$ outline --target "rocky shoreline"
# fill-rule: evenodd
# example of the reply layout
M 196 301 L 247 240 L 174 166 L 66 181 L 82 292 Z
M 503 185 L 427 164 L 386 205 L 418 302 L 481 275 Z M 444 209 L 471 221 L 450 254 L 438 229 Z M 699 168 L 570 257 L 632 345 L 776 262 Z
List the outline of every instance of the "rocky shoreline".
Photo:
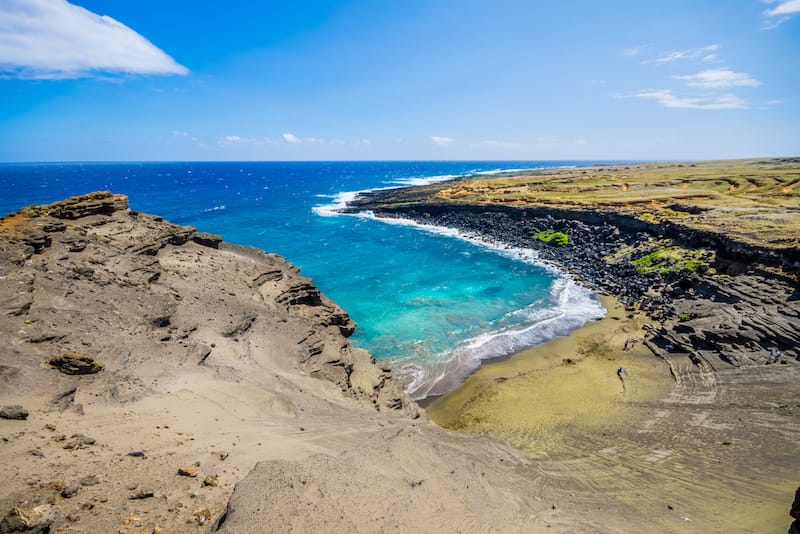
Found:
M 685 234 L 675 225 L 663 228 L 627 217 L 600 213 L 587 218 L 584 210 L 456 204 L 449 205 L 418 198 L 421 193 L 412 189 L 375 191 L 359 197 L 347 207 L 351 213 L 370 210 L 379 217 L 404 217 L 420 223 L 452 228 L 510 247 L 536 250 L 541 260 L 575 276 L 588 286 L 616 297 L 633 311 L 640 310 L 666 326 L 651 333 L 654 350 L 687 354 L 698 365 L 751 365 L 779 362 L 793 365 L 800 355 L 800 304 L 798 300 L 798 268 L 786 253 L 778 255 L 771 251 L 732 241 Z M 635 260 L 677 246 L 682 254 L 700 258 L 696 269 L 666 269 L 638 270 Z M 568 234 L 569 244 L 560 247 L 537 239 L 536 234 L 546 230 L 556 230 Z M 413 203 L 397 204 L 398 197 L 406 200 L 409 195 L 418 195 Z

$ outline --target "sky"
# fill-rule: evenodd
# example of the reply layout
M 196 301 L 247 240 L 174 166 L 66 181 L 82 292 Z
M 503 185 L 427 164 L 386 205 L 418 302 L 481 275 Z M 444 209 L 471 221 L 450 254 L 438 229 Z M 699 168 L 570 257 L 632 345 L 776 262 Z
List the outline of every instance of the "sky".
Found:
M 454 0 L 378 0 L 233 2 L 220 0 L 0 0 L 0 161 L 393 160 L 530 160 L 591 159 L 674 160 L 800 155 L 800 0 L 612 0 L 598 1 Z

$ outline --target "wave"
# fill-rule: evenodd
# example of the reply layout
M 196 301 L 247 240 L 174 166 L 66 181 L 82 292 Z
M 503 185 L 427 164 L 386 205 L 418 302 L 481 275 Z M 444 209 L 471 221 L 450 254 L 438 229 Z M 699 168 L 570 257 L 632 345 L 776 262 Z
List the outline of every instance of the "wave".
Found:
M 474 170 L 463 174 L 450 174 L 421 177 L 398 178 L 391 181 L 388 186 L 371 188 L 355 191 L 340 192 L 333 195 L 317 194 L 316 198 L 328 198 L 333 200 L 329 203 L 312 207 L 312 212 L 321 216 L 335 216 L 340 215 L 349 202 L 355 199 L 359 194 L 382 190 L 387 190 L 411 186 L 422 186 L 477 175 L 493 175 L 528 171 L 539 169 L 544 167 L 533 167 L 529 168 L 507 169 L 498 169 L 483 171 Z
M 533 306 L 510 313 L 526 315 L 525 320 L 515 325 L 488 331 L 466 340 L 452 351 L 421 362 L 412 360 L 413 356 L 387 362 L 393 369 L 394 376 L 406 384 L 406 391 L 413 399 L 418 400 L 431 395 L 440 395 L 450 391 L 464 382 L 468 376 L 481 366 L 483 361 L 508 356 L 525 349 L 568 334 L 588 322 L 605 316 L 606 311 L 593 292 L 565 276 L 555 281 L 552 291 L 557 305 L 545 308 Z
M 319 216 L 352 216 L 377 220 L 385 224 L 413 227 L 424 232 L 459 239 L 518 261 L 541 267 L 558 276 L 551 289 L 553 305 L 543 308 L 541 303 L 534 303 L 525 308 L 510 312 L 490 326 L 488 330 L 463 342 L 452 351 L 438 354 L 426 354 L 424 359 L 418 354 L 385 361 L 392 367 L 394 375 L 406 385 L 406 392 L 415 400 L 446 393 L 457 387 L 486 360 L 505 357 L 525 349 L 568 334 L 588 322 L 605 317 L 606 311 L 592 290 L 581 285 L 570 275 L 542 259 L 535 250 L 514 247 L 462 230 L 420 222 L 400 217 L 377 217 L 371 210 L 345 214 L 343 209 L 361 193 L 415 185 L 424 185 L 466 176 L 499 174 L 525 171 L 534 169 L 500 169 L 487 171 L 474 171 L 462 176 L 446 175 L 395 180 L 401 185 L 337 193 L 330 203 L 313 207 L 312 211 Z
M 211 212 L 225 210 L 227 206 L 223 205 L 216 205 L 218 206 L 213 206 L 213 207 L 202 210 L 202 213 L 206 213 Z

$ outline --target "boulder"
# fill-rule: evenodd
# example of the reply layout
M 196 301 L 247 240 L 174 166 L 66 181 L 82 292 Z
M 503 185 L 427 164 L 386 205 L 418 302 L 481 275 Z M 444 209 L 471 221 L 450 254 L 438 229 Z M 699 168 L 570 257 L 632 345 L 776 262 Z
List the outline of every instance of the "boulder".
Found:
M 6 419 L 19 420 L 26 420 L 29 414 L 28 411 L 24 409 L 21 405 L 11 405 L 9 406 L 5 406 L 0 409 L 0 418 Z

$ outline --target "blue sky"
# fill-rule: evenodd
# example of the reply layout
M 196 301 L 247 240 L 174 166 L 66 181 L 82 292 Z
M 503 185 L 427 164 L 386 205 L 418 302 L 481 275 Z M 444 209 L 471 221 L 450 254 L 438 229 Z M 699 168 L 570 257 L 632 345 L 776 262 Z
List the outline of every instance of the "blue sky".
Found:
M 395 0 L 226 2 L 221 0 L 75 0 L 0 0 L 0 161 L 479 159 L 701 159 L 800 154 L 800 0 L 543 1 Z

